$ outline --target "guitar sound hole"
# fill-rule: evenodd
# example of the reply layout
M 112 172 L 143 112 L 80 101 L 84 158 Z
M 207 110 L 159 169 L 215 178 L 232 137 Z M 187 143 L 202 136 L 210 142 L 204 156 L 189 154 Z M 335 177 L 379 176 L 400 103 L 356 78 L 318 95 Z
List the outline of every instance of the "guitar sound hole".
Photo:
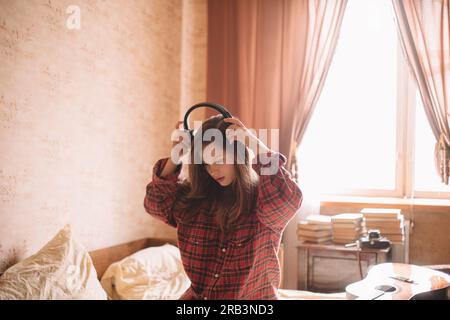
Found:
M 380 285 L 376 287 L 375 288 L 375 289 L 385 292 L 395 292 L 397 289 L 395 287 L 388 285 Z

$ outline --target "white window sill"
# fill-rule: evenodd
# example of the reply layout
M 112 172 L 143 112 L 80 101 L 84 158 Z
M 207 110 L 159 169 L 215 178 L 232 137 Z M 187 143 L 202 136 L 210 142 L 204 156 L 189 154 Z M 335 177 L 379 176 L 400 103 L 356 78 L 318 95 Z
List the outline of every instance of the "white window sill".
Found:
M 446 199 L 435 199 L 417 198 L 411 199 L 380 197 L 367 197 L 345 196 L 334 196 L 329 195 L 320 197 L 321 206 L 357 205 L 365 204 L 369 205 L 392 206 L 409 206 L 417 207 L 415 206 L 432 207 L 440 207 L 445 208 L 450 211 L 450 200 Z

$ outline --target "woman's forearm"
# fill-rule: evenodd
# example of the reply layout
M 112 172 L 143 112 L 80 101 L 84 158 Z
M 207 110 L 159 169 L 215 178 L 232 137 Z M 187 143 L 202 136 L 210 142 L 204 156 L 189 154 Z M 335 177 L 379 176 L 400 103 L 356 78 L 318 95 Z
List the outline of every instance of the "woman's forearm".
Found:
M 228 135 L 230 136 L 232 140 L 238 139 L 242 143 L 253 152 L 255 156 L 262 153 L 266 153 L 271 151 L 252 131 L 246 128 L 244 124 L 237 118 L 225 118 L 224 121 L 231 124 L 227 129 L 227 131 L 230 130 Z
M 172 160 L 170 156 L 159 176 L 162 177 L 175 173 L 177 170 L 179 165 L 175 164 Z

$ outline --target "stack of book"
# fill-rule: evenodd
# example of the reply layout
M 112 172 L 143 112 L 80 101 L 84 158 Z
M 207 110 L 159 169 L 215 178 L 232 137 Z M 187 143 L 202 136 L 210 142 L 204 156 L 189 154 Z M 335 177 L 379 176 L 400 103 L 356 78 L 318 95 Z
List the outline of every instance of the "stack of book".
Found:
M 353 243 L 365 234 L 365 227 L 362 214 L 354 213 L 345 213 L 341 214 L 335 215 L 331 217 L 332 223 L 332 238 L 334 243 L 341 244 Z
M 297 230 L 298 240 L 306 242 L 321 243 L 325 242 L 330 241 L 332 237 L 331 222 L 331 217 L 322 215 L 312 215 L 307 217 L 305 221 L 299 222 Z
M 365 219 L 367 230 L 372 229 L 378 229 L 383 237 L 385 237 L 393 243 L 403 243 L 404 239 L 404 218 L 402 214 L 400 209 L 392 209 L 370 208 L 365 208 L 361 210 L 361 212 Z

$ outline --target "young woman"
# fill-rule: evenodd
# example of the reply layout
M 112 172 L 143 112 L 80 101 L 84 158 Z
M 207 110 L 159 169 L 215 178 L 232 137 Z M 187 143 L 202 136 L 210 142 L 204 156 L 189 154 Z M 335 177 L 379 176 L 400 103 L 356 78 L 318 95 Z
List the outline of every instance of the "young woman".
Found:
M 220 114 L 205 121 L 200 131 L 193 137 L 192 146 L 199 138 L 202 147 L 190 153 L 191 161 L 188 165 L 188 179 L 179 182 L 181 165 L 172 162 L 171 157 L 158 160 L 153 168 L 153 180 L 147 185 L 144 206 L 148 213 L 170 225 L 177 228 L 179 247 L 184 268 L 191 281 L 191 286 L 179 299 L 276 299 L 280 281 L 280 267 L 277 254 L 279 249 L 282 234 L 286 226 L 301 206 L 302 193 L 284 166 L 286 162 L 285 156 L 269 149 L 236 118 L 224 118 Z M 196 152 L 203 152 L 206 146 L 213 142 L 205 142 L 203 136 L 208 128 L 217 128 L 223 137 L 223 158 L 208 160 L 198 164 L 193 163 Z M 229 133 L 226 129 L 240 129 L 247 133 L 247 139 L 226 139 Z M 238 146 L 244 141 L 244 159 L 238 161 Z M 274 174 L 262 174 L 264 169 L 274 164 L 276 169 Z M 255 162 L 250 159 L 248 150 L 252 145 L 256 156 Z M 276 162 L 263 164 L 264 156 L 272 157 Z M 227 143 L 235 147 L 235 151 L 230 153 Z

